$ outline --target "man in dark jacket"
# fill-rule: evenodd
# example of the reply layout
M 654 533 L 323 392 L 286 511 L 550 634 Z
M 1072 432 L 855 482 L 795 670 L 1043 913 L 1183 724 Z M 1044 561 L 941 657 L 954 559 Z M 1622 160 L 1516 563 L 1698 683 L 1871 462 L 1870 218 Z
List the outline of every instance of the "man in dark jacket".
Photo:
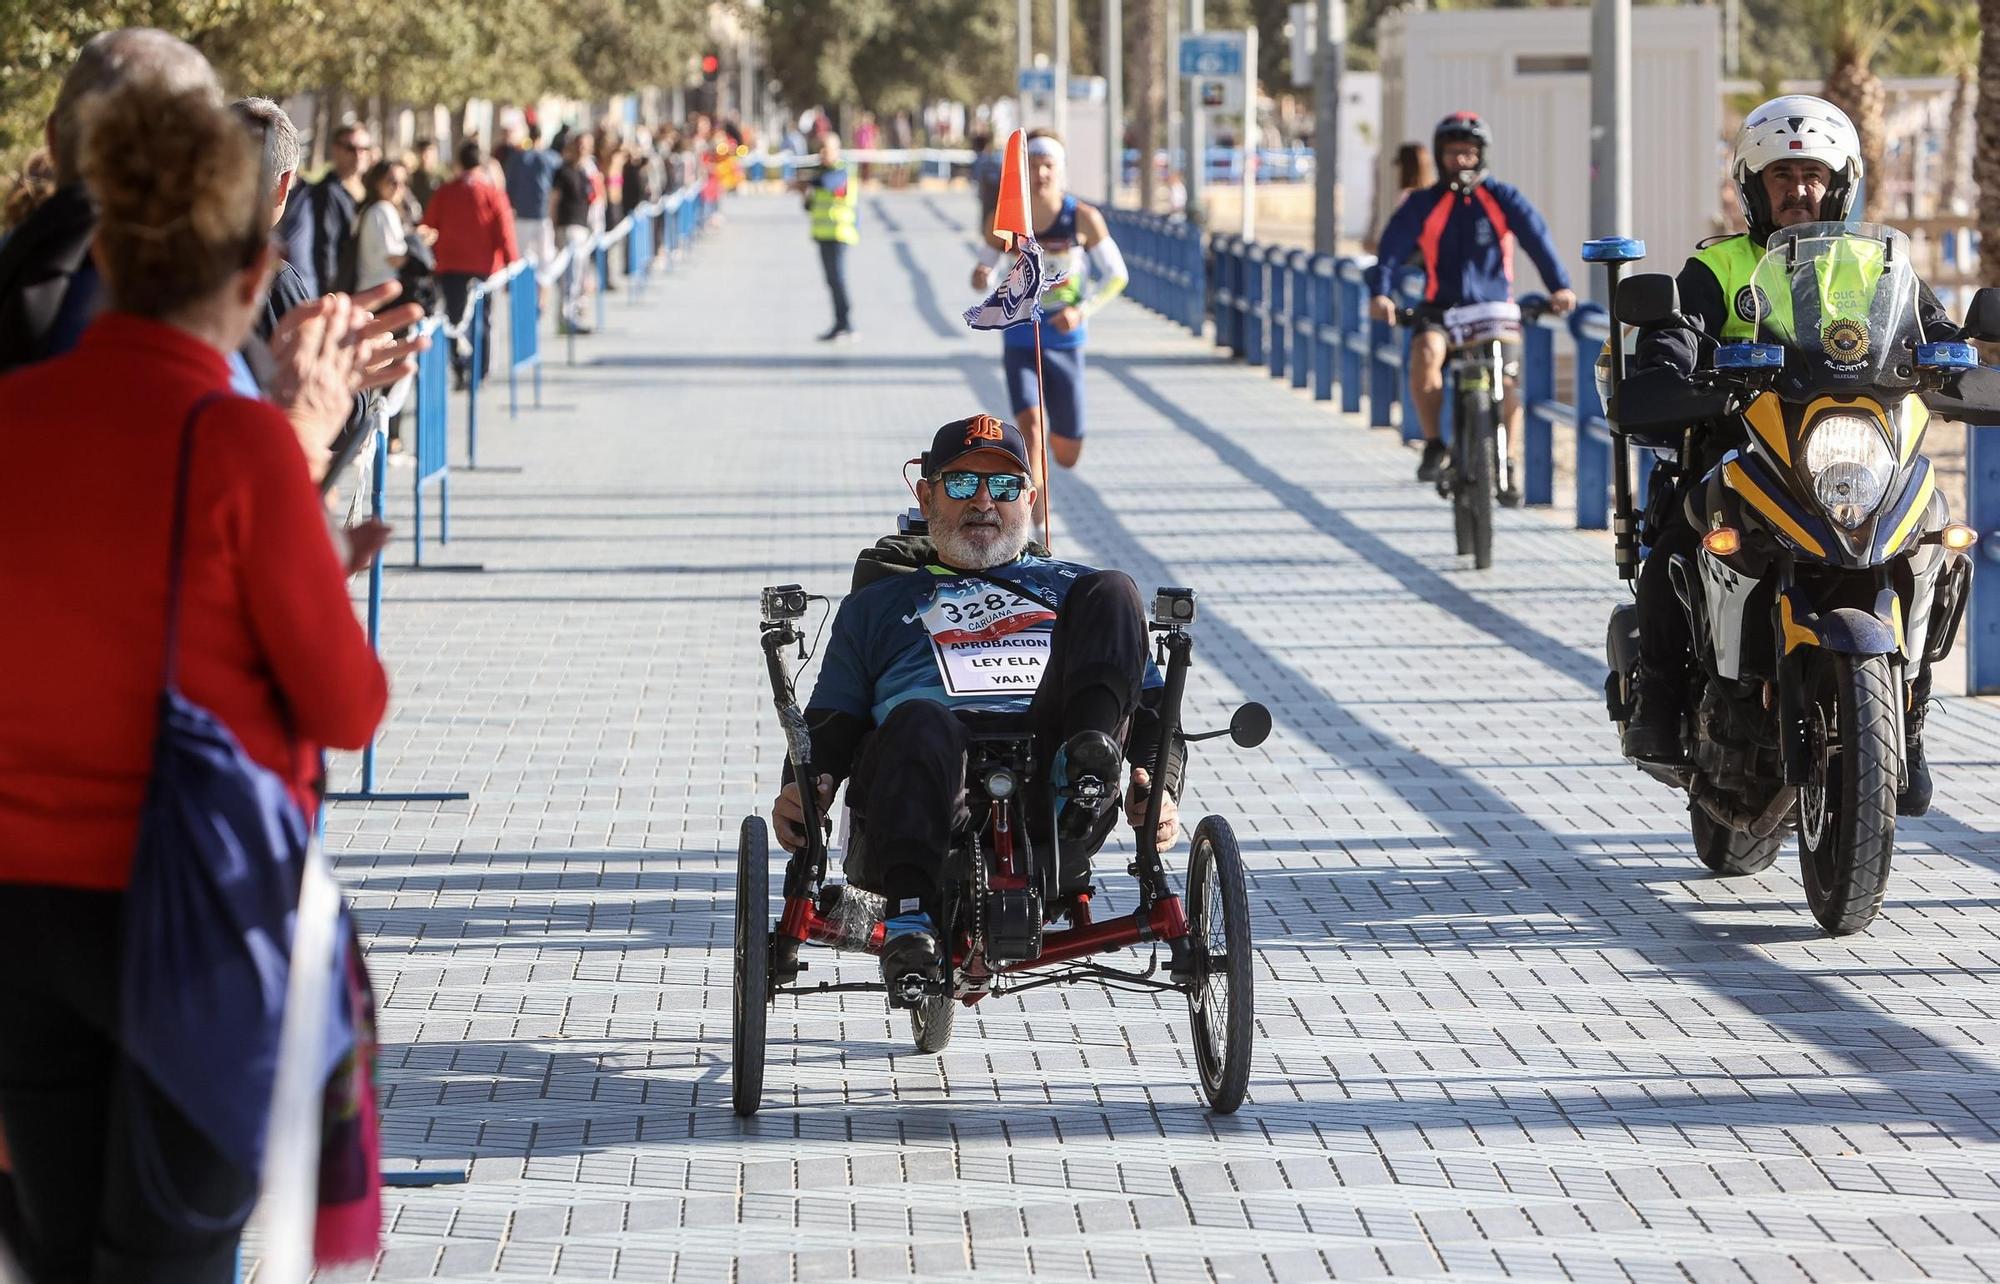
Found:
M 354 258 L 352 246 L 362 198 L 361 176 L 375 157 L 375 147 L 366 126 L 350 122 L 335 131 L 332 148 L 333 166 L 326 178 L 313 188 L 311 209 L 313 226 L 312 275 L 321 294 L 352 290 Z
M 101 33 L 85 45 L 63 82 L 45 128 L 45 139 L 55 164 L 58 189 L 0 247 L 0 373 L 71 349 L 96 310 L 98 278 L 88 255 L 98 216 L 80 175 L 84 100 L 139 78 L 159 78 L 177 88 L 215 87 L 214 74 L 198 50 L 165 33 L 145 27 Z
M 1396 209 L 1380 236 L 1377 261 L 1368 274 L 1372 291 L 1371 316 L 1385 324 L 1394 324 L 1397 313 L 1393 279 L 1405 262 L 1417 257 L 1426 272 L 1424 303 L 1432 309 L 1509 301 L 1513 293 L 1513 251 L 1516 243 L 1530 255 L 1549 290 L 1552 310 L 1560 315 L 1574 308 L 1576 299 L 1543 217 L 1517 188 L 1488 177 L 1491 131 L 1474 113 L 1458 111 L 1437 124 L 1432 144 L 1441 180 L 1431 188 L 1414 191 Z M 1439 431 L 1447 337 L 1440 322 L 1430 321 L 1418 326 L 1410 348 L 1409 379 L 1425 445 L 1417 476 L 1422 481 L 1434 481 L 1447 455 Z M 1520 440 L 1521 403 L 1510 387 L 1506 407 L 1510 440 Z

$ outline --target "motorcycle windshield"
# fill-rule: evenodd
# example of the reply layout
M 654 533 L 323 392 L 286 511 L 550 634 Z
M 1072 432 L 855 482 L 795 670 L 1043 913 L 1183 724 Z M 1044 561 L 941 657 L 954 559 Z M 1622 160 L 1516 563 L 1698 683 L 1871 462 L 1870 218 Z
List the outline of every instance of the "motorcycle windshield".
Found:
M 1779 391 L 1791 399 L 1818 392 L 1851 391 L 1866 387 L 1887 390 L 1915 387 L 1914 347 L 1922 341 L 1917 314 L 1918 280 L 1911 263 L 1909 239 L 1900 231 L 1878 225 L 1815 223 L 1783 229 L 1773 235 L 1754 274 L 1752 307 L 1758 316 L 1759 341 L 1784 346 L 1787 356 Z

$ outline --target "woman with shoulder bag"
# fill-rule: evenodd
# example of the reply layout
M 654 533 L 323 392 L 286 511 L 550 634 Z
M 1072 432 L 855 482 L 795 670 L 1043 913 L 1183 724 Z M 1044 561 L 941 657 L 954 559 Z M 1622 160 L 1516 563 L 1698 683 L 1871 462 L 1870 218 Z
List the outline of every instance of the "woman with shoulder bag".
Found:
M 0 596 L 10 604 L 9 628 L 0 632 L 0 716 L 0 1114 L 21 1212 L 19 1255 L 34 1284 L 226 1284 L 235 1277 L 238 1233 L 256 1193 L 262 1102 L 242 1104 L 239 1131 L 218 1130 L 187 1082 L 163 1077 L 134 1030 L 160 1018 L 160 996 L 128 1004 L 146 926 L 179 922 L 178 948 L 188 959 L 242 963 L 245 897 L 296 904 L 300 850 L 318 803 L 320 747 L 363 747 L 386 709 L 386 678 L 353 614 L 341 565 L 294 429 L 275 407 L 231 394 L 229 357 L 250 334 L 274 265 L 257 149 L 214 94 L 144 82 L 108 94 L 92 107 L 82 171 L 101 213 L 93 250 L 108 303 L 72 353 L 0 378 L 0 419 L 11 449 L 0 483 Z M 229 1086 L 262 1071 L 275 1038 L 253 1000 L 240 1037 L 195 1053 L 198 1075 Z M 227 903 L 161 905 L 162 868 L 203 861 Z M 267 916 L 247 922 L 253 953 L 283 971 L 288 943 Z M 210 821 L 229 834 L 228 860 L 195 848 Z M 173 976 L 204 995 L 210 975 Z

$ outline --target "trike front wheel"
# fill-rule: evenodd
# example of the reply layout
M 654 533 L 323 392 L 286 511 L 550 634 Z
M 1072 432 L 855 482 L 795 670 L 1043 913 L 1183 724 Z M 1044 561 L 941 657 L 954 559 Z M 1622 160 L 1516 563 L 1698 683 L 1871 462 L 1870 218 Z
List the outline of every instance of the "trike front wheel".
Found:
M 769 855 L 767 830 L 761 817 L 746 817 L 740 831 L 735 896 L 735 921 L 733 971 L 732 1073 L 731 1086 L 734 1112 L 745 1118 L 755 1113 L 761 1104 L 770 1001 L 771 925 L 769 901 Z
M 1247 1092 L 1254 1027 L 1253 960 L 1247 893 L 1239 847 L 1227 820 L 1213 815 L 1203 818 L 1194 835 L 1188 874 L 1188 913 L 1192 967 L 1188 990 L 1195 1056 L 1205 1098 L 1216 1113 L 1232 1113 L 1242 1104 Z

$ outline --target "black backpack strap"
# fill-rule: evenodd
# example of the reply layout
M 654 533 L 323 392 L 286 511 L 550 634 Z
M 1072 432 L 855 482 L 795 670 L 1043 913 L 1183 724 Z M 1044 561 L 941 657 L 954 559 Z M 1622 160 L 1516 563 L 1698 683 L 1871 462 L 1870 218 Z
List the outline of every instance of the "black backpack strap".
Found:
M 170 545 L 162 683 L 169 691 L 177 687 L 178 652 L 186 534 L 187 499 L 190 485 L 193 447 L 197 420 L 209 406 L 229 395 L 223 391 L 211 391 L 198 399 L 190 409 L 182 426 L 176 473 Z

